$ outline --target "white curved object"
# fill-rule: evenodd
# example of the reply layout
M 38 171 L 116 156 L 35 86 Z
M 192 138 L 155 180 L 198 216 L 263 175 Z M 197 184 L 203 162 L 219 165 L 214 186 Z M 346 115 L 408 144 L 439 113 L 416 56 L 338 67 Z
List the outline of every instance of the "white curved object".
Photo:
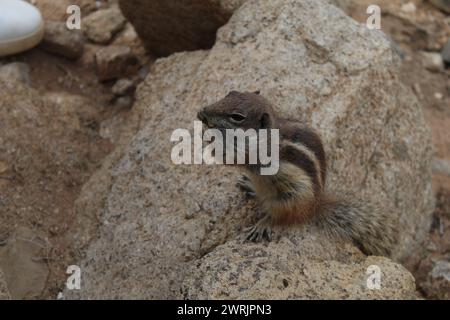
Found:
M 30 49 L 38 44 L 42 39 L 44 35 L 44 23 L 39 10 L 32 5 L 22 0 L 0 0 L 0 57 L 17 53 Z

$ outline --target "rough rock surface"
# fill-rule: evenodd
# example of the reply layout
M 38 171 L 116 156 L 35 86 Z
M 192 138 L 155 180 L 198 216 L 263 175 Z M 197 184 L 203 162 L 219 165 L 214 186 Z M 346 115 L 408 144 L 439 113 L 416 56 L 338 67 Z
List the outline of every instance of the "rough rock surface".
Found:
M 432 259 L 428 262 L 430 271 L 426 279 L 421 284 L 421 288 L 425 293 L 428 298 L 434 299 L 449 300 L 450 298 L 450 256 L 446 256 L 446 260 L 442 260 Z
M 48 21 L 45 25 L 45 35 L 43 41 L 41 45 L 43 49 L 47 51 L 55 54 L 60 55 L 69 59 L 76 59 L 80 58 L 83 53 L 84 45 L 84 40 L 83 35 L 80 31 L 76 30 L 68 30 L 64 22 L 60 22 Z
M 321 237 L 318 231 L 301 230 L 303 232 L 291 232 L 274 242 L 267 244 L 250 244 L 243 247 L 240 241 L 232 241 L 218 247 L 191 266 L 182 288 L 183 298 L 192 299 L 351 299 L 415 299 L 415 282 L 413 277 L 404 267 L 385 258 L 371 256 L 367 258 L 353 247 L 337 243 L 330 245 L 326 237 Z M 377 290 L 372 277 L 377 267 L 380 272 L 380 286 Z
M 34 4 L 40 11 L 45 21 L 65 21 L 69 15 L 67 12 L 67 8 L 71 5 L 78 5 L 80 8 L 82 17 L 90 13 L 96 9 L 99 2 L 92 0 L 34 0 L 27 0 Z
M 11 298 L 10 294 L 8 290 L 4 276 L 0 268 L 0 300 L 7 300 Z
M 138 60 L 131 50 L 129 46 L 113 45 L 106 47 L 98 50 L 95 55 L 95 61 L 96 69 L 99 80 L 103 81 L 108 80 L 115 79 L 125 75 L 138 65 Z
M 186 51 L 209 48 L 213 46 L 217 29 L 226 23 L 232 12 L 242 4 L 245 0 L 190 0 L 186 1 L 182 0 L 155 0 L 151 1 L 141 0 L 121 0 L 119 3 L 122 11 L 125 16 L 133 25 L 149 51 L 157 55 L 166 56 L 172 53 L 182 51 Z
M 421 254 L 421 260 L 415 273 L 419 290 L 426 298 L 433 299 L 441 299 L 446 300 L 450 299 L 450 254 L 448 248 L 450 248 L 450 237 L 448 231 L 450 228 L 450 191 L 442 187 L 437 193 L 436 198 L 436 209 L 434 213 L 432 227 L 431 227 L 429 240 L 424 249 L 429 251 L 429 254 Z M 450 175 L 450 171 L 448 171 L 447 175 Z
M 44 238 L 35 234 L 31 229 L 20 227 L 16 231 L 10 238 L 8 238 L 5 245 L 0 247 L 0 267 L 4 273 L 6 282 L 14 299 L 29 299 L 38 297 L 44 288 L 49 272 L 45 259 L 48 249 L 48 245 Z
M 106 44 L 111 41 L 114 35 L 124 27 L 126 22 L 118 7 L 114 6 L 107 9 L 101 9 L 92 13 L 84 19 L 82 21 L 82 27 L 84 32 L 88 39 L 95 43 Z
M 343 297 L 362 298 L 409 298 L 415 294 L 413 280 L 407 271 L 387 259 L 379 257 L 364 258 L 351 246 L 324 239 L 317 233 L 301 229 L 290 235 L 276 228 L 274 242 L 269 245 L 239 244 L 233 240 L 241 234 L 241 229 L 256 219 L 255 203 L 246 201 L 234 185 L 239 175 L 233 168 L 210 166 L 176 166 L 170 161 L 172 131 L 178 128 L 191 128 L 200 107 L 218 100 L 232 90 L 249 91 L 260 90 L 284 116 L 307 121 L 320 132 L 324 140 L 329 162 L 329 177 L 327 183 L 332 189 L 352 190 L 376 203 L 399 218 L 399 241 L 395 253 L 395 259 L 402 259 L 422 241 L 427 232 L 433 205 L 430 174 L 431 153 L 429 132 L 424 123 L 421 108 L 413 94 L 401 85 L 396 77 L 397 59 L 385 37 L 377 31 L 370 31 L 324 1 L 249 0 L 237 10 L 227 25 L 220 29 L 213 50 L 177 54 L 158 61 L 144 84 L 138 88 L 134 114 L 118 148 L 85 186 L 77 204 L 80 231 L 73 240 L 81 245 L 86 243 L 96 221 L 100 222 L 100 236 L 91 244 L 81 265 L 84 277 L 84 286 L 77 296 L 68 292 L 67 297 L 98 298 L 135 298 L 236 297 L 239 288 L 246 289 L 241 297 L 263 297 L 268 289 L 272 297 L 307 298 Z M 386 289 L 370 294 L 361 285 L 368 264 L 374 264 L 386 271 Z M 215 275 L 224 283 L 227 275 L 240 277 L 228 279 L 235 286 L 227 285 L 223 292 L 207 283 Z M 248 287 L 242 273 L 259 273 L 260 283 Z M 286 283 L 275 275 L 278 271 L 286 277 L 289 290 L 283 293 L 277 286 Z M 263 254 L 268 270 L 258 265 L 259 253 Z M 301 272 L 318 269 L 318 274 Z M 208 265 L 218 269 L 207 272 Z

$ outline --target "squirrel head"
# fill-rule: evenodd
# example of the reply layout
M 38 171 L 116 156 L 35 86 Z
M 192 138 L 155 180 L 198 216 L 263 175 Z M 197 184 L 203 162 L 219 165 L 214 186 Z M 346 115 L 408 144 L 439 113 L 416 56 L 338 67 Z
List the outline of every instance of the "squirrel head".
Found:
M 270 104 L 265 98 L 261 96 L 259 91 L 255 92 L 243 92 L 231 91 L 226 97 L 219 101 L 203 108 L 198 114 L 198 119 L 210 128 L 225 129 L 256 129 L 254 130 L 272 128 L 274 123 L 274 113 Z

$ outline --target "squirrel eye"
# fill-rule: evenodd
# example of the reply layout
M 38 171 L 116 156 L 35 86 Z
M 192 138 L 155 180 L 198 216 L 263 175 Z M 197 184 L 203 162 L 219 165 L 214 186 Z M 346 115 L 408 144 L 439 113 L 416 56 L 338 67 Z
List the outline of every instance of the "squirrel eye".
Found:
M 247 118 L 243 115 L 238 113 L 234 113 L 229 116 L 232 121 L 238 123 L 242 122 Z

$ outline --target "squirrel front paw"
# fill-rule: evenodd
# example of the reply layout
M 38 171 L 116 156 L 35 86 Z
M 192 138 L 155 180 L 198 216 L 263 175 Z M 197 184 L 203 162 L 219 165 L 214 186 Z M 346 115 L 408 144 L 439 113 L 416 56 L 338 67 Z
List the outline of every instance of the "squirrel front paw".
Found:
M 239 180 L 238 179 L 237 185 L 241 190 L 245 192 L 245 195 L 249 198 L 255 198 L 256 196 L 253 186 L 250 180 L 247 176 L 243 175 L 242 176 Z
M 260 242 L 264 240 L 271 242 L 272 238 L 271 220 L 269 216 L 266 216 L 258 222 L 253 226 L 247 229 L 246 230 L 246 241 L 256 242 Z

